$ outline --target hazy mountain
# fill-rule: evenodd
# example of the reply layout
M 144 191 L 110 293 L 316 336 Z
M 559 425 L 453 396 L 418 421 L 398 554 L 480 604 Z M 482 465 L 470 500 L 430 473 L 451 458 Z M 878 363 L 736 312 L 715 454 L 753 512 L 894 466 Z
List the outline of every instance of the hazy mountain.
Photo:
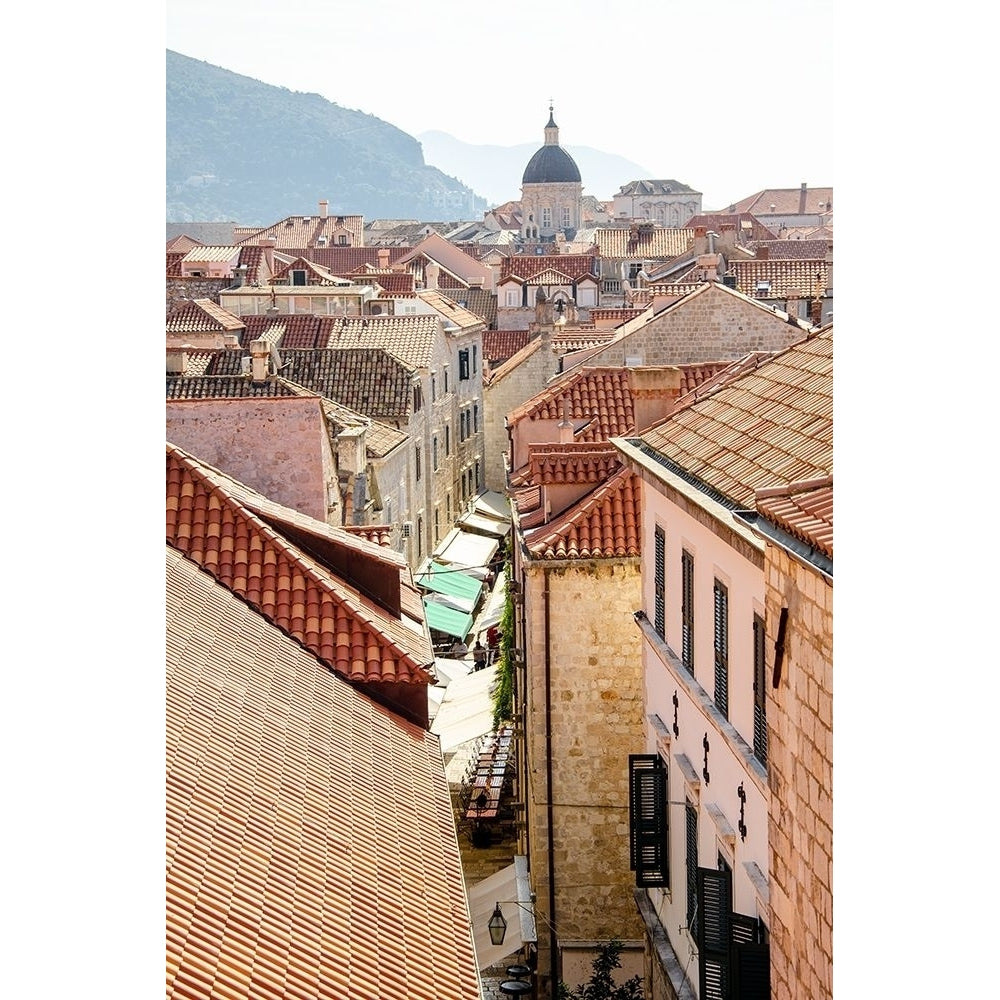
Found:
M 441 131 L 425 131 L 417 137 L 423 146 L 424 159 L 457 178 L 483 195 L 494 205 L 521 198 L 521 178 L 529 160 L 544 141 L 540 131 L 538 143 L 509 146 L 467 144 Z M 616 154 L 609 154 L 589 147 L 563 145 L 579 167 L 585 195 L 592 195 L 601 201 L 610 200 L 620 187 L 631 181 L 655 176 L 648 169 Z
M 166 66 L 166 222 L 234 220 L 242 225 L 267 225 L 293 214 L 315 213 L 320 200 L 328 199 L 331 214 L 361 214 L 366 218 L 404 218 L 431 221 L 480 218 L 488 204 L 472 188 L 425 162 L 418 140 L 374 116 L 340 107 L 317 94 L 288 91 L 168 50 Z

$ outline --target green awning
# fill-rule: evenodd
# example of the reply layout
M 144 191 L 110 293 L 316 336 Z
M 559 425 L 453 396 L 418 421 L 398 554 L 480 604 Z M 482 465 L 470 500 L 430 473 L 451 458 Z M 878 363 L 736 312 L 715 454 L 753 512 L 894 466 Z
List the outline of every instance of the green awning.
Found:
M 462 603 L 467 603 L 470 611 L 474 611 L 483 589 L 483 582 L 455 568 L 431 561 L 427 570 L 416 578 L 417 585 L 426 590 L 461 599 Z
M 439 631 L 458 638 L 464 641 L 473 626 L 473 616 L 462 612 L 435 601 L 431 598 L 424 598 L 423 602 L 427 623 L 430 629 Z

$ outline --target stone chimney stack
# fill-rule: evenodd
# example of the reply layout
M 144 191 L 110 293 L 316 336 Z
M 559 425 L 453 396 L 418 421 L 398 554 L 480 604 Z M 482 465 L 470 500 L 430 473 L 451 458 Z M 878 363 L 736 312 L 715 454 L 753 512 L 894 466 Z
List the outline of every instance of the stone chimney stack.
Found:
M 755 251 L 755 255 L 758 260 L 769 260 L 769 247 L 766 245 L 759 245 Z
M 719 239 L 718 249 L 724 254 L 729 255 L 734 252 L 736 244 L 736 225 L 733 223 L 724 223 L 720 226 L 721 232 Z
M 237 265 L 233 270 L 234 277 L 236 278 L 237 283 L 236 287 L 240 288 L 245 287 L 248 268 L 244 263 L 243 265 Z
M 696 226 L 694 232 L 694 253 L 697 255 L 705 254 L 708 250 L 707 229 L 705 226 Z
M 166 353 L 166 373 L 169 375 L 183 375 L 187 365 L 187 344 L 178 349 L 168 349 Z
M 277 240 L 273 237 L 264 237 L 260 239 L 260 244 L 263 248 L 264 259 L 269 272 L 269 277 L 274 274 L 274 251 Z
M 378 269 L 385 270 L 389 269 L 390 252 L 388 248 L 380 248 L 377 252 Z
M 270 343 L 264 339 L 256 339 L 250 342 L 252 378 L 254 382 L 266 381 L 268 374 L 268 364 L 270 352 Z
M 807 187 L 806 182 L 802 182 L 800 189 L 800 194 L 798 214 L 802 215 L 805 214 L 806 209 Z
M 669 415 L 681 394 L 682 385 L 680 368 L 670 366 L 645 366 L 628 368 L 633 405 L 636 433 L 642 433 Z
M 439 266 L 432 262 L 425 265 L 425 289 L 437 289 L 440 270 Z
M 324 219 L 328 218 L 328 208 L 329 204 L 328 200 L 324 199 L 319 201 L 319 210 L 320 218 Z
M 833 247 L 831 241 L 827 248 L 826 257 L 827 272 L 826 293 L 831 298 L 833 294 Z

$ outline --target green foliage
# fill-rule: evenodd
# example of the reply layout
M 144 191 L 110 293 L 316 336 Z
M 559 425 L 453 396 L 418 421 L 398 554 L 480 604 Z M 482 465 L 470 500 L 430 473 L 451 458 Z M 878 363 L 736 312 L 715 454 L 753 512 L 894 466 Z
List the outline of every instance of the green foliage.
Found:
M 477 218 L 487 203 L 459 181 L 424 163 L 421 143 L 396 127 L 369 114 L 344 108 L 317 94 L 302 93 L 267 84 L 168 50 L 166 62 L 166 159 L 167 221 L 234 221 L 242 225 L 269 225 L 289 216 L 317 213 L 319 200 L 328 199 L 331 214 L 362 215 L 366 218 L 445 219 Z M 336 93 L 336 79 L 333 75 L 329 91 Z
M 511 562 L 509 552 L 506 559 L 506 577 L 505 600 L 500 623 L 500 656 L 497 668 L 497 681 L 493 694 L 493 727 L 495 731 L 513 718 L 513 687 L 514 605 L 511 589 Z
M 579 985 L 571 992 L 563 981 L 559 985 L 558 996 L 559 1000 L 644 1000 L 640 976 L 635 976 L 621 984 L 615 984 L 613 977 L 614 970 L 621 967 L 620 954 L 624 945 L 620 940 L 614 939 L 603 946 L 592 962 L 592 975 L 589 983 Z

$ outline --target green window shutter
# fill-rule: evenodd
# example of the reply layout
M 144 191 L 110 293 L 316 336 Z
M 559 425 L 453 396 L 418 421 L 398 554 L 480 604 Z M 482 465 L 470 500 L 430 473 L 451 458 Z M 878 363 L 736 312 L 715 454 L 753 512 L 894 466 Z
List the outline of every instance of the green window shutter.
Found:
M 764 619 L 755 613 L 753 622 L 754 694 L 753 749 L 755 757 L 766 767 L 767 761 L 766 682 L 766 635 Z
M 694 594 L 693 590 L 694 574 L 694 563 L 693 556 L 685 549 L 682 554 L 682 662 L 684 666 L 690 673 L 694 674 L 693 651 L 694 621 Z
M 728 719 L 728 589 L 716 579 L 714 585 L 714 649 L 715 671 L 714 703 L 721 713 Z
M 658 634 L 665 639 L 665 534 L 663 529 L 657 525 L 654 534 L 654 579 L 655 597 L 654 626 Z
M 636 871 L 636 885 L 642 887 L 669 887 L 667 797 L 667 771 L 659 754 L 629 755 L 630 869 Z

